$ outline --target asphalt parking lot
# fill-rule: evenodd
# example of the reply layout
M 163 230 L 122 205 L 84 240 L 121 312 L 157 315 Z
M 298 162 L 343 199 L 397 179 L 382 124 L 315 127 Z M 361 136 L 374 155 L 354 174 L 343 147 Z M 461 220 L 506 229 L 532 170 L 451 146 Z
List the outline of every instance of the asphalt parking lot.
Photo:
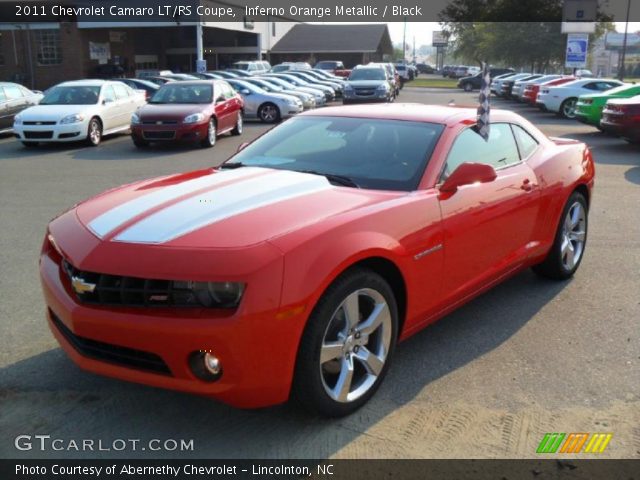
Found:
M 243 143 L 268 129 L 260 124 L 247 124 L 242 137 L 221 137 L 213 149 L 178 146 L 153 147 L 140 152 L 126 135 L 106 138 L 101 146 L 57 145 L 27 149 L 10 137 L 0 137 L 0 436 L 0 458 L 160 457 L 227 458 L 432 458 L 536 458 L 535 449 L 546 432 L 609 432 L 614 434 L 603 458 L 640 458 L 640 214 L 640 149 L 590 127 L 496 99 L 493 108 L 507 106 L 524 115 L 549 135 L 576 138 L 591 144 L 597 163 L 596 187 L 591 209 L 589 238 L 583 264 L 573 280 L 559 284 L 539 279 L 527 270 L 403 343 L 386 380 L 373 400 L 353 416 L 333 421 L 313 419 L 286 405 L 255 411 L 236 410 L 204 398 L 112 380 L 80 371 L 60 350 L 46 326 L 37 270 L 38 253 L 48 219 L 80 200 L 103 190 L 138 179 L 219 164 Z M 68 440 L 75 439 L 194 439 L 194 450 L 185 452 L 115 451 L 96 452 L 16 451 L 15 436 L 44 434 Z M 439 104 L 475 104 L 478 95 L 451 90 L 431 90 L 406 87 L 399 101 Z

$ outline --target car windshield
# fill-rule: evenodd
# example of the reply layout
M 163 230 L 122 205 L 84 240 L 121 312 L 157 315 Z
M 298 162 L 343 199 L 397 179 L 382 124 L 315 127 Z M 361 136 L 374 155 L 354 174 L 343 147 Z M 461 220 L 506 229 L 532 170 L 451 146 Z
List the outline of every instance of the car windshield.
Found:
M 444 126 L 439 124 L 409 121 L 340 117 L 311 116 L 293 118 L 264 135 L 231 158 L 230 165 L 254 166 L 297 171 L 308 171 L 320 174 L 346 177 L 362 188 L 384 190 L 411 191 L 417 189 L 427 164 Z
M 352 71 L 349 77 L 349 80 L 383 80 L 386 78 L 384 70 L 377 68 L 368 68 L 366 69 L 356 69 Z
M 243 90 L 248 90 L 253 93 L 264 94 L 269 93 L 264 89 L 249 82 L 242 82 L 230 81 L 228 82 L 236 91 L 240 92 Z
M 98 102 L 100 91 L 100 86 L 91 85 L 93 86 L 56 86 L 48 90 L 46 94 L 40 102 L 40 105 L 86 105 L 97 104 Z
M 336 62 L 328 62 L 324 61 L 326 62 L 320 62 L 316 64 L 315 68 L 326 69 L 334 69 L 338 67 L 338 63 Z
M 235 69 L 242 70 L 248 70 L 249 68 L 249 64 L 247 63 L 234 63 L 233 66 Z
M 213 92 L 212 85 L 205 84 L 199 85 L 176 83 L 168 83 L 161 87 L 152 97 L 149 102 L 151 104 L 204 104 L 212 102 Z

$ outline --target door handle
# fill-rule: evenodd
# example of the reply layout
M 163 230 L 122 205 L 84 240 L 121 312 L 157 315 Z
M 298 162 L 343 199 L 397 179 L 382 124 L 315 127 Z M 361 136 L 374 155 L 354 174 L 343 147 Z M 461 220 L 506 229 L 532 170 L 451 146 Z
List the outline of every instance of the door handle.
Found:
M 521 187 L 520 188 L 525 191 L 530 191 L 533 189 L 533 185 L 531 183 L 529 179 L 525 178 L 522 183 Z

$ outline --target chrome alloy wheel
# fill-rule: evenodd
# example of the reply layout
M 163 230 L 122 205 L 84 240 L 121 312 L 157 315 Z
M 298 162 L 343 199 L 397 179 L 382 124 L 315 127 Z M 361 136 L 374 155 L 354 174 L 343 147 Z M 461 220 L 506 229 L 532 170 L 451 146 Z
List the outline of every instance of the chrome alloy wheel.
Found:
M 389 307 L 383 295 L 374 289 L 364 288 L 349 294 L 335 311 L 324 334 L 320 355 L 320 372 L 325 392 L 335 401 L 345 403 L 353 401 L 365 394 L 375 383 L 382 371 L 390 349 L 392 333 L 392 319 Z
M 101 132 L 100 125 L 97 120 L 93 119 L 89 125 L 89 130 L 88 135 L 90 142 L 94 145 L 99 145 L 101 138 Z
M 568 118 L 574 118 L 576 109 L 577 99 L 571 99 L 564 102 L 562 108 L 563 109 L 562 113 Z
M 271 123 L 269 122 L 274 122 L 277 118 L 278 113 L 276 107 L 272 105 L 266 105 L 262 107 L 261 112 L 261 119 L 266 122 Z
M 579 202 L 574 202 L 568 210 L 563 224 L 561 250 L 561 260 L 564 268 L 568 271 L 573 269 L 575 265 L 579 262 L 584 250 L 586 235 L 586 213 L 583 205 Z
M 211 145 L 214 145 L 216 141 L 216 127 L 215 122 L 212 118 L 209 123 L 208 134 L 208 140 Z

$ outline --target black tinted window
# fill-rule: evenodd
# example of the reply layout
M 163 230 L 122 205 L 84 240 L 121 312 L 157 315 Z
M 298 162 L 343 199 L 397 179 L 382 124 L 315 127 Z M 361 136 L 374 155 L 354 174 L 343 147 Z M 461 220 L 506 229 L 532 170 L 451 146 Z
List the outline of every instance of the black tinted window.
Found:
M 295 117 L 266 134 L 233 157 L 232 162 L 240 162 L 246 165 L 300 171 L 311 170 L 327 174 L 347 176 L 363 188 L 409 191 L 416 189 L 435 145 L 443 129 L 443 125 L 417 122 L 337 117 Z
M 514 137 L 508 124 L 491 124 L 489 140 L 485 141 L 473 128 L 467 128 L 457 137 L 449 153 L 441 180 L 445 179 L 460 165 L 465 162 L 489 164 L 495 168 L 499 168 L 520 162 L 520 159 Z

